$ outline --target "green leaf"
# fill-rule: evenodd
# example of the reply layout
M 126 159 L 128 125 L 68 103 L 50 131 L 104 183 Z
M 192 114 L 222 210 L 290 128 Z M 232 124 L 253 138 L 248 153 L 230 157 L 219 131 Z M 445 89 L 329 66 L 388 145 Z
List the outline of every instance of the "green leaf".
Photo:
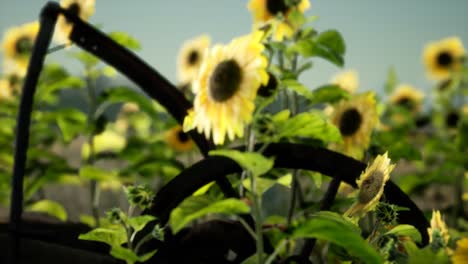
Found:
M 203 196 L 191 196 L 172 212 L 170 218 L 170 222 L 175 234 L 179 231 L 186 225 L 192 221 L 204 216 L 208 214 L 224 214 L 228 215 L 239 214 L 243 214 L 247 213 L 251 210 L 248 205 L 238 199 L 230 198 L 219 201 L 212 202 L 208 200 Z
M 87 233 L 79 235 L 79 239 L 86 240 L 102 242 L 107 244 L 113 247 L 120 247 L 123 243 L 127 242 L 127 235 L 125 229 L 120 225 L 114 229 L 104 228 L 97 228 L 92 230 Z
M 292 234 L 292 238 L 298 239 L 305 238 L 316 238 L 326 240 L 344 248 L 352 255 L 357 257 L 365 263 L 383 263 L 383 259 L 374 248 L 373 248 L 360 236 L 358 228 L 345 219 L 340 215 L 333 212 L 328 212 L 324 211 L 313 215 L 309 220 L 295 228 Z
M 86 69 L 87 68 L 92 68 L 98 64 L 100 60 L 98 58 L 91 54 L 87 52 L 83 51 L 80 52 L 72 53 L 71 56 L 78 59 L 78 60 L 82 62 Z
M 128 219 L 128 224 L 133 228 L 135 233 L 136 233 L 143 229 L 148 223 L 156 219 L 156 217 L 149 215 L 143 215 L 134 217 Z
M 411 239 L 417 243 L 420 243 L 421 241 L 421 235 L 417 229 L 413 226 L 409 225 L 398 225 L 386 233 L 386 235 L 392 234 L 400 236 L 407 236 L 411 237 Z
M 274 165 L 274 160 L 271 158 L 267 158 L 259 153 L 253 152 L 243 152 L 236 150 L 214 150 L 209 152 L 210 155 L 215 155 L 224 156 L 229 158 L 235 161 L 244 169 L 250 171 L 253 175 L 255 177 L 262 175 L 269 171 Z
M 34 203 L 26 207 L 27 212 L 28 211 L 45 213 L 55 217 L 62 221 L 66 221 L 67 219 L 67 213 L 63 206 L 59 203 L 51 200 L 41 200 L 39 201 Z
M 57 124 L 62 134 L 64 142 L 69 142 L 84 131 L 86 128 L 87 117 L 84 113 L 79 110 L 71 108 L 66 108 L 58 110 L 54 113 L 56 120 Z
M 132 264 L 138 261 L 139 261 L 139 257 L 130 249 L 120 246 L 114 246 L 111 248 L 110 255 L 117 259 L 120 259 L 126 261 L 127 264 Z
M 285 79 L 280 82 L 288 88 L 296 92 L 298 94 L 304 97 L 310 101 L 312 101 L 314 100 L 314 96 L 312 91 L 308 88 L 298 81 L 294 79 Z
M 332 52 L 342 56 L 345 53 L 346 49 L 345 43 L 343 38 L 340 33 L 336 30 L 328 30 L 319 34 L 317 38 L 317 43 L 325 47 L 326 47 Z
M 396 72 L 395 68 L 393 66 L 389 68 L 387 75 L 387 79 L 384 85 L 384 89 L 387 94 L 391 94 L 394 90 L 396 86 L 399 82 Z
M 133 50 L 140 50 L 141 48 L 139 41 L 138 41 L 126 33 L 124 32 L 110 32 L 108 35 L 108 36 L 121 45 Z
M 106 89 L 100 101 L 101 105 L 100 108 L 109 106 L 108 102 L 109 103 L 120 103 L 133 102 L 137 104 L 141 110 L 147 113 L 154 118 L 158 118 L 158 113 L 153 105 L 152 100 L 143 94 L 136 91 L 127 87 L 119 86 L 121 87 L 113 87 Z M 105 109 L 99 109 L 99 112 L 103 112 Z M 108 103 L 106 105 L 101 103 Z
M 275 125 L 277 133 L 275 136 L 277 141 L 283 138 L 301 137 L 305 137 L 318 139 L 327 142 L 337 142 L 341 140 L 341 136 L 339 131 L 334 125 L 330 123 L 317 112 L 305 112 L 297 115 L 284 121 L 276 122 Z
M 255 179 L 256 183 L 256 193 L 260 195 L 262 194 L 272 187 L 276 182 L 275 180 L 259 177 Z M 247 190 L 252 191 L 251 186 L 251 180 L 248 178 L 242 181 L 243 186 L 247 189 Z
M 117 172 L 113 171 L 107 171 L 90 165 L 86 165 L 81 167 L 79 173 L 80 177 L 90 180 L 103 181 L 107 181 L 111 180 L 116 179 L 118 175 Z
M 194 191 L 193 196 L 197 196 L 205 194 L 211 187 L 212 186 L 213 186 L 215 182 L 213 182 L 215 181 L 211 182 L 205 185 L 200 188 L 195 192 Z
M 293 8 L 289 14 L 288 15 L 288 21 L 292 26 L 294 28 L 299 28 L 306 23 L 306 19 L 303 13 L 296 8 Z
M 311 57 L 320 57 L 327 60 L 336 65 L 341 67 L 344 65 L 344 61 L 343 56 L 345 52 L 345 44 L 343 39 L 341 35 L 338 31 L 334 30 L 329 30 L 319 34 L 316 38 L 310 38 L 302 39 L 298 41 L 287 49 L 287 53 L 296 52 L 306 58 Z
M 324 85 L 319 87 L 313 91 L 313 98 L 310 102 L 314 104 L 325 103 L 332 103 L 340 101 L 340 100 L 349 98 L 350 96 L 348 92 L 336 85 Z
M 69 76 L 60 80 L 52 82 L 53 83 L 48 84 L 44 84 L 40 86 L 37 92 L 37 98 L 40 100 L 50 94 L 59 90 L 66 89 L 73 89 L 85 87 L 86 85 L 85 81 L 83 79 L 73 76 Z
M 421 263 L 434 264 L 441 264 L 450 263 L 449 258 L 445 250 L 441 249 L 436 252 L 433 251 L 429 245 L 421 249 L 414 243 L 410 241 L 404 242 L 404 246 L 408 254 L 408 264 L 417 264 Z

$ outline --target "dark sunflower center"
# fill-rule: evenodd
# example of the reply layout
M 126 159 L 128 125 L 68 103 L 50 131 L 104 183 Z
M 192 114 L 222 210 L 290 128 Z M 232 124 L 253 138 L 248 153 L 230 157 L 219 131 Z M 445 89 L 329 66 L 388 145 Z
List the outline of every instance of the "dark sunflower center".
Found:
M 405 108 L 410 111 L 413 110 L 415 106 L 414 101 L 407 97 L 401 97 L 396 103 L 397 105 Z
M 442 51 L 437 57 L 437 63 L 442 67 L 448 67 L 452 64 L 454 60 L 453 55 L 446 51 Z
M 374 171 L 371 175 L 362 182 L 361 185 L 359 193 L 358 198 L 359 203 L 364 204 L 366 204 L 370 202 L 378 193 L 382 185 L 384 176 L 382 172 L 380 171 Z
M 445 201 L 446 200 L 445 197 L 442 192 L 438 190 L 438 191 L 435 192 L 434 197 L 433 197 L 435 201 L 440 203 L 441 202 Z
M 447 114 L 446 119 L 446 126 L 452 128 L 456 127 L 460 118 L 458 113 L 454 111 L 451 111 L 451 112 Z
M 22 36 L 24 37 L 19 38 L 16 42 L 15 48 L 17 53 L 21 55 L 28 54 L 31 52 L 33 47 L 33 43 L 32 39 L 26 36 Z
M 185 133 L 181 130 L 177 132 L 177 137 L 180 142 L 184 143 L 188 141 L 189 141 L 190 138 L 187 133 Z
M 269 77 L 268 83 L 265 85 L 261 85 L 257 93 L 259 95 L 263 97 L 268 97 L 272 95 L 275 91 L 278 85 L 278 83 L 275 76 L 272 75 L 274 74 L 268 73 Z
M 69 12 L 77 16 L 79 16 L 81 9 L 80 5 L 77 3 L 75 2 L 71 4 L 67 9 Z M 70 24 L 70 22 L 67 18 L 67 22 L 69 22 Z
M 193 50 L 189 53 L 188 57 L 188 61 L 189 65 L 193 65 L 197 64 L 197 63 L 199 59 L 199 53 L 197 51 Z
M 209 80 L 209 88 L 210 94 L 213 99 L 218 102 L 224 102 L 230 98 L 239 90 L 242 76 L 242 72 L 240 67 L 236 61 L 232 59 L 226 60 L 218 64 L 212 74 Z
M 284 0 L 267 0 L 266 5 L 268 12 L 273 15 L 277 15 L 279 13 L 283 13 L 283 14 L 288 10 L 288 6 L 286 4 Z
M 358 130 L 360 126 L 362 121 L 362 117 L 360 113 L 354 108 L 350 108 L 343 112 L 343 113 L 340 119 L 339 125 L 339 129 L 342 135 L 344 136 L 348 136 L 352 135 Z

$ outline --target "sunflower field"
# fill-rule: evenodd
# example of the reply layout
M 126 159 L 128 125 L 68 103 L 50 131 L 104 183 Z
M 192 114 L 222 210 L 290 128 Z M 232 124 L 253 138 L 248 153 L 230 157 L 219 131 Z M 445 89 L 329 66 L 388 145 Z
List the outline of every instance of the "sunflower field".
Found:
M 251 19 L 251 26 L 225 43 L 214 43 L 209 33 L 195 33 L 178 46 L 174 85 L 136 53 L 145 47 L 129 32 L 107 30 L 105 26 L 91 22 L 97 10 L 95 0 L 63 0 L 44 4 L 37 21 L 17 25 L 4 31 L 1 46 L 2 69 L 0 76 L 0 263 L 301 263 L 468 263 L 468 56 L 461 36 L 451 35 L 427 42 L 421 49 L 421 66 L 432 86 L 420 89 L 400 79 L 397 68 L 390 66 L 377 89 L 365 89 L 359 79 L 367 74 L 347 67 L 347 43 L 339 29 L 317 27 L 320 17 L 310 0 L 248 0 L 235 2 Z M 323 64 L 335 67 L 338 73 L 321 84 L 307 81 L 306 76 L 317 74 L 316 66 Z M 66 63 L 52 60 L 58 53 Z

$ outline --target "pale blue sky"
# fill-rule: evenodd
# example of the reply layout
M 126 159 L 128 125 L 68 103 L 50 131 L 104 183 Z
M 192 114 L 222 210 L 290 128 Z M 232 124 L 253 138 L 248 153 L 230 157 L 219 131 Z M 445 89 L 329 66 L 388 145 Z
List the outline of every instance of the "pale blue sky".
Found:
M 339 30 L 343 35 L 347 44 L 347 53 L 345 57 L 346 67 L 356 69 L 360 75 L 361 91 L 371 89 L 381 90 L 389 65 L 395 66 L 400 80 L 427 90 L 431 84 L 426 78 L 421 60 L 422 49 L 425 43 L 445 37 L 454 35 L 459 36 L 468 48 L 468 1 L 464 0 L 395 0 L 391 1 L 377 0 L 311 0 L 312 7 L 306 14 L 319 16 L 319 20 L 313 23 L 319 31 L 334 28 Z M 182 0 L 139 0 L 135 1 L 121 0 L 97 0 L 96 13 L 92 18 L 92 22 L 103 26 L 104 31 L 126 31 L 139 40 L 144 48 L 137 53 L 170 80 L 175 83 L 176 59 L 181 43 L 185 40 L 203 33 L 210 34 L 214 42 L 227 42 L 232 38 L 249 32 L 251 28 L 251 15 L 246 8 L 247 0 L 198 0 L 194 1 Z M 9 27 L 36 19 L 41 7 L 46 1 L 42 0 L 0 0 L 0 31 L 4 32 Z M 315 59 L 315 68 L 305 73 L 303 80 L 306 85 L 312 88 L 327 82 L 334 73 L 339 72 L 338 68 L 320 59 Z M 62 53 L 51 55 L 49 60 L 62 63 L 72 71 L 78 71 L 76 63 Z

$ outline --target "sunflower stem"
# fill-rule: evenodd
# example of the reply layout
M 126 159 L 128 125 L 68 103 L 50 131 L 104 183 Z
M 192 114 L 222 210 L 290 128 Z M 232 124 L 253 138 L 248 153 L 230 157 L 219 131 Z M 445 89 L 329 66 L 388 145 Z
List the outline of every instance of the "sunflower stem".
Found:
M 95 161 L 95 155 L 94 138 L 95 134 L 94 127 L 96 118 L 94 118 L 97 107 L 97 99 L 95 91 L 95 85 L 94 81 L 91 77 L 91 69 L 87 67 L 85 72 L 86 76 L 87 90 L 87 97 L 89 105 L 88 110 L 87 120 L 88 128 L 91 130 L 88 137 L 87 142 L 89 146 L 89 154 L 86 160 L 86 165 L 94 165 Z M 96 227 L 100 227 L 99 210 L 99 204 L 100 196 L 99 183 L 95 180 L 91 180 L 90 186 L 91 190 L 91 208 L 93 217 L 95 221 Z
M 261 209 L 261 196 L 258 195 L 255 175 L 253 175 L 250 171 L 246 171 L 246 176 L 250 177 L 252 197 L 253 203 L 253 211 L 255 219 L 256 246 L 257 250 L 257 260 L 259 264 L 263 264 L 264 240 L 263 242 L 262 222 L 263 224 Z M 255 142 L 255 134 L 251 125 L 248 128 L 248 138 L 247 151 L 251 152 L 254 150 Z

